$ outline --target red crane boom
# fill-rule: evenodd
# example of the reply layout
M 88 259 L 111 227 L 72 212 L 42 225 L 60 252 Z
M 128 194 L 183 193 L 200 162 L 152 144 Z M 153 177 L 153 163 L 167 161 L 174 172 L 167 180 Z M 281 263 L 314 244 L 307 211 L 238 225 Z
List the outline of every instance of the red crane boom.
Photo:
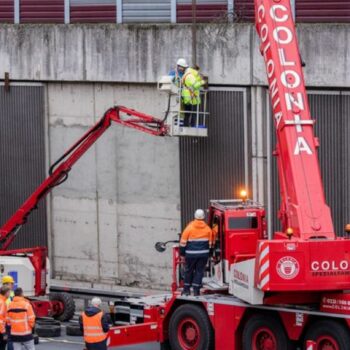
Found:
M 292 228 L 295 236 L 305 239 L 320 237 L 331 239 L 335 237 L 331 213 L 325 199 L 317 153 L 318 141 L 313 134 L 314 122 L 311 117 L 308 102 L 294 22 L 291 14 L 290 1 L 258 0 L 256 4 L 256 26 L 261 42 L 260 49 L 265 61 L 272 105 L 272 110 L 276 129 L 277 141 L 276 154 L 278 158 L 278 163 L 281 192 L 281 205 L 280 216 L 284 232 L 288 228 Z
M 113 122 L 156 136 L 164 136 L 168 134 L 168 130 L 163 121 L 152 116 L 121 106 L 116 106 L 106 111 L 103 117 L 59 158 L 50 168 L 49 175 L 27 199 L 13 215 L 0 229 L 0 233 L 1 251 L 6 250 L 15 238 L 21 226 L 26 223 L 28 215 L 36 208 L 39 201 L 53 188 L 64 182 L 67 178 L 68 174 L 72 167 L 88 150 L 111 125 Z

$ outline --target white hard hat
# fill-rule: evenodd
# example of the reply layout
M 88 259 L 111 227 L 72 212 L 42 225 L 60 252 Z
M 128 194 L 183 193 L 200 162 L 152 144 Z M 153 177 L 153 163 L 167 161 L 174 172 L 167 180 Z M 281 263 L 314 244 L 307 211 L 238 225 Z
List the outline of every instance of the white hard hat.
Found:
M 185 68 L 187 68 L 190 66 L 186 63 L 188 62 L 183 58 L 179 58 L 177 61 L 177 65 Z
M 205 214 L 204 210 L 200 209 L 198 209 L 196 210 L 194 215 L 195 219 L 200 220 L 204 220 L 205 218 Z
M 98 307 L 102 304 L 102 300 L 98 297 L 94 297 L 93 299 L 92 297 L 91 304 L 93 306 Z

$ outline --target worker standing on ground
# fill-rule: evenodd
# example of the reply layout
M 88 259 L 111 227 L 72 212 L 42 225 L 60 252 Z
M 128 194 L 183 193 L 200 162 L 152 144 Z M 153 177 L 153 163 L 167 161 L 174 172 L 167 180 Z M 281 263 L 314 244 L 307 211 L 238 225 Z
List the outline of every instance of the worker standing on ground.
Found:
M 24 298 L 22 288 L 17 288 L 14 292 L 14 296 L 13 300 L 8 307 L 6 320 L 8 325 L 10 326 L 10 340 L 12 341 L 14 350 L 35 350 L 33 334 L 33 330 L 35 323 L 35 315 L 32 306 L 28 300 Z
M 7 309 L 14 297 L 14 288 L 15 282 L 12 276 L 8 275 L 6 275 L 2 277 L 2 285 L 3 287 L 7 287 L 11 290 L 10 291 L 9 295 L 6 301 Z M 7 345 L 7 350 L 13 350 L 13 346 L 11 341 L 10 338 L 9 327 L 7 327 L 7 330 L 6 330 L 8 338 Z
M 183 76 L 186 70 L 189 66 L 184 58 L 180 58 L 177 60 L 177 64 L 176 69 L 173 70 L 169 72 L 169 76 L 173 77 L 173 82 L 177 87 L 181 88 L 181 84 Z
M 199 295 L 205 268 L 209 257 L 209 251 L 212 245 L 212 240 L 213 234 L 211 229 L 204 220 L 206 215 L 202 209 L 197 209 L 194 216 L 195 220 L 189 223 L 182 234 L 180 242 L 180 255 L 185 258 L 185 273 L 183 295 L 190 295 L 190 289 L 193 285 L 194 296 L 198 296 Z
M 86 345 L 87 350 L 107 350 L 107 334 L 109 330 L 109 320 L 108 316 L 101 310 L 101 306 L 102 302 L 100 298 L 94 297 L 91 301 L 91 307 L 88 307 L 82 314 L 79 319 L 80 327 L 83 332 L 84 336 L 84 340 Z
M 201 102 L 200 89 L 208 83 L 202 78 L 199 72 L 199 67 L 195 66 L 194 68 L 188 68 L 185 73 L 182 79 L 182 91 L 181 93 L 182 97 L 182 101 L 185 113 L 184 124 L 185 127 L 195 127 L 197 123 L 197 111 Z
M 6 340 L 6 324 L 7 306 L 6 301 L 10 295 L 11 289 L 7 286 L 2 286 L 0 290 L 0 350 L 5 350 L 6 348 L 7 341 Z

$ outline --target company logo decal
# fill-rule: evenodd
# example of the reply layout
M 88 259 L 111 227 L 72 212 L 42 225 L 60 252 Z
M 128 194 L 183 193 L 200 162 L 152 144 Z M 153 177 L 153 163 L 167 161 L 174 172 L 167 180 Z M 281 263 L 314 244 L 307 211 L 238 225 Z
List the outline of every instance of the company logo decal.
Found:
M 299 262 L 294 258 L 289 256 L 288 256 L 281 258 L 277 263 L 276 269 L 278 274 L 281 278 L 289 280 L 294 278 L 299 274 L 300 268 Z

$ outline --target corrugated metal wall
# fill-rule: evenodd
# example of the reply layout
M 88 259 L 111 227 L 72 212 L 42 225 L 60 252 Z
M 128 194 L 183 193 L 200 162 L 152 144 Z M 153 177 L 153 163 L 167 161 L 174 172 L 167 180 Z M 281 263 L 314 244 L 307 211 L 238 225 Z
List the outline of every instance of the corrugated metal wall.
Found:
M 171 18 L 171 0 L 124 0 L 122 5 L 123 9 L 122 16 L 123 14 L 123 22 L 128 23 L 135 23 L 139 22 L 143 23 L 150 22 L 155 22 L 159 23 L 164 22 L 170 22 Z
M 336 232 L 340 235 L 343 233 L 344 225 L 350 222 L 350 151 L 349 146 L 350 124 L 350 95 L 346 93 L 336 93 L 310 92 L 309 95 L 311 114 L 316 121 L 315 131 L 320 140 L 319 156 L 327 203 L 331 208 Z M 272 173 L 272 183 L 273 199 L 272 201 L 274 229 L 278 229 L 279 225 L 276 215 L 279 205 L 279 193 L 276 166 L 274 159 Z M 275 135 L 272 142 L 274 146 L 275 139 Z
M 20 23 L 64 23 L 64 0 L 20 0 Z
M 244 125 L 246 118 L 246 107 L 245 90 L 232 91 L 211 91 L 209 95 L 209 138 L 180 138 L 180 170 L 181 204 L 182 226 L 192 219 L 195 208 L 207 209 L 210 199 L 231 199 L 237 196 L 237 192 L 245 183 L 245 155 L 244 130 Z
M 254 11 L 254 0 L 235 0 L 234 3 L 234 9 L 236 20 L 240 21 L 241 20 L 246 20 L 253 21 L 255 16 Z
M 13 23 L 14 21 L 14 4 L 13 0 L 1 0 L 0 3 L 0 23 Z
M 350 22 L 350 0 L 296 0 L 296 16 L 298 21 L 303 22 Z
M 99 22 L 108 23 L 116 23 L 116 0 L 71 0 L 70 5 L 70 19 L 71 23 L 101 23 Z
M 7 220 L 40 183 L 45 177 L 44 104 L 44 88 L 40 86 L 11 86 L 10 92 L 5 91 L 4 87 L 0 85 L 0 116 L 1 120 L 0 137 L 0 225 L 4 224 Z M 42 201 L 38 209 L 31 214 L 26 225 L 21 229 L 15 241 L 11 247 L 30 247 L 40 245 L 47 245 L 47 221 L 45 201 Z
M 207 22 L 214 21 L 220 19 L 227 19 L 227 12 L 228 4 L 227 0 L 197 0 L 196 11 L 196 20 L 199 22 Z M 177 23 L 187 23 L 192 22 L 192 0 L 177 0 Z

